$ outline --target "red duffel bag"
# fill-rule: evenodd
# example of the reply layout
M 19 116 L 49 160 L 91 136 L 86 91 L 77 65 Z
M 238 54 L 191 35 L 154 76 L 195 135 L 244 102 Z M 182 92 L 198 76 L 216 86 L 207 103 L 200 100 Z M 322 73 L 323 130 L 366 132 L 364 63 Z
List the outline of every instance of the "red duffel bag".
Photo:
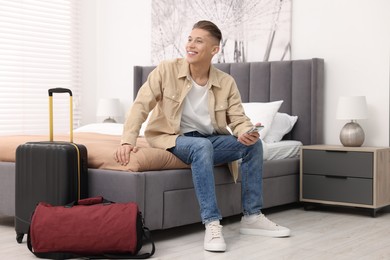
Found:
M 143 226 L 142 215 L 138 208 L 137 204 L 132 202 L 126 203 L 115 203 L 105 200 L 101 197 L 79 200 L 78 203 L 72 203 L 65 206 L 54 206 L 42 202 L 38 204 L 32 216 L 28 238 L 28 247 L 36 256 L 41 258 L 62 259 L 85 257 L 90 257 L 92 258 L 102 256 L 108 258 L 147 258 L 153 255 L 155 250 L 154 242 L 151 239 L 149 230 Z M 152 247 L 151 252 L 137 255 L 143 244 L 151 241 Z

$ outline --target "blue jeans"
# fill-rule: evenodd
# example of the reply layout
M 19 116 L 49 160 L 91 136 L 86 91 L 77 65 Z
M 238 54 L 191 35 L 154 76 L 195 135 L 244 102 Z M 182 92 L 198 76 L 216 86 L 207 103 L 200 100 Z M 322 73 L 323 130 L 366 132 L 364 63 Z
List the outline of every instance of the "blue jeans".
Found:
M 253 145 L 247 146 L 238 142 L 237 138 L 231 135 L 215 135 L 205 136 L 197 132 L 191 132 L 178 137 L 176 141 L 176 146 L 168 150 L 186 163 L 191 165 L 193 182 L 200 209 L 202 221 L 205 224 L 215 220 L 220 220 L 222 217 L 218 208 L 215 192 L 215 187 L 213 170 L 214 166 L 237 160 L 242 159 L 240 169 L 242 180 L 241 184 L 242 192 L 242 205 L 244 215 L 257 214 L 261 212 L 262 204 L 262 181 L 263 151 L 262 144 L 260 140 Z

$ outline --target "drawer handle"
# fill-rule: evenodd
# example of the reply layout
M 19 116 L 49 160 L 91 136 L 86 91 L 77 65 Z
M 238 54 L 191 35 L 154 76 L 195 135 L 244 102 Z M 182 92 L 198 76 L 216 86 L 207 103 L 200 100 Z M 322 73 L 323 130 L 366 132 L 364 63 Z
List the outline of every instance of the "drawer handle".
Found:
M 348 177 L 346 176 L 339 176 L 329 175 L 325 175 L 326 178 L 343 179 L 348 179 Z
M 348 151 L 338 150 L 325 150 L 325 152 L 334 153 L 348 153 Z

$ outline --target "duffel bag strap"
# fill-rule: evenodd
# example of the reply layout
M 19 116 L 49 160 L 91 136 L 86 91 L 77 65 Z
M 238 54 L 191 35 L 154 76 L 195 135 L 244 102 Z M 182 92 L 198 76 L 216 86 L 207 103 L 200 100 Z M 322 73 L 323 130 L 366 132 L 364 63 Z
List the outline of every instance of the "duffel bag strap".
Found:
M 146 242 L 150 242 L 152 247 L 151 251 L 150 252 L 137 255 L 119 254 L 106 254 L 99 256 L 87 256 L 88 259 L 136 259 L 146 259 L 154 255 L 155 251 L 155 245 L 153 240 L 151 237 L 151 233 L 149 229 L 145 227 L 143 227 L 143 233 L 144 241 Z

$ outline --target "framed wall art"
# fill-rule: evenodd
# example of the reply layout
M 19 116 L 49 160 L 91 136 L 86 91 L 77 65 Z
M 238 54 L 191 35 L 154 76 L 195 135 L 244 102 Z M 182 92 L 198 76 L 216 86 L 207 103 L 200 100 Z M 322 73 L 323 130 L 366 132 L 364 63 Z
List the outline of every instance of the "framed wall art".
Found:
M 192 28 L 193 24 L 200 20 L 209 20 L 213 22 L 221 29 L 223 36 L 220 52 L 215 56 L 213 62 L 217 63 L 232 62 L 241 62 L 283 60 L 289 60 L 291 52 L 291 0 L 216 0 L 212 1 L 206 0 L 152 0 L 152 64 L 157 64 L 162 60 L 185 56 L 185 44 Z

